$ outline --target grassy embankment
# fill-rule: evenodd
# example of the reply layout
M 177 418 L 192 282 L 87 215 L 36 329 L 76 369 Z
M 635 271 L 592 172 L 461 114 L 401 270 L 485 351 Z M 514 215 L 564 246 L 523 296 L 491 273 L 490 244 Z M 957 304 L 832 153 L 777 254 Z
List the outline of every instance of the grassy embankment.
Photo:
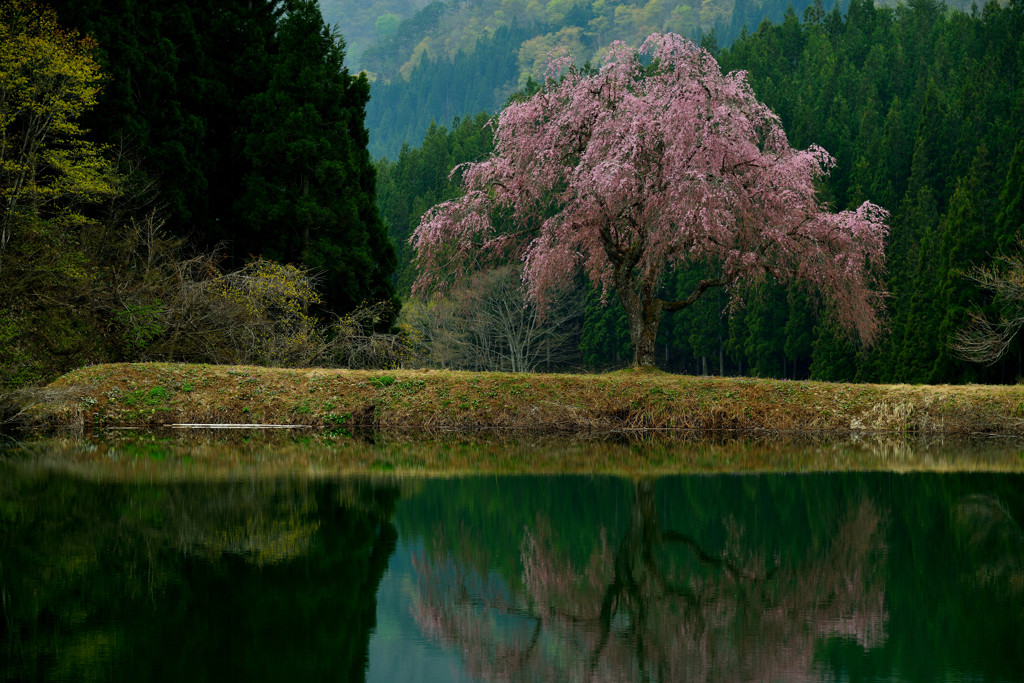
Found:
M 345 433 L 363 428 L 393 433 L 405 430 L 525 430 L 585 434 L 624 430 L 751 430 L 773 432 L 884 432 L 956 435 L 978 434 L 1024 435 L 1024 386 L 924 386 L 850 384 L 734 378 L 712 378 L 626 371 L 593 375 L 517 374 L 406 370 L 383 371 L 301 370 L 255 367 L 152 363 L 98 365 L 77 370 L 54 381 L 29 413 L 34 425 L 89 431 L 120 427 L 160 428 L 173 423 L 257 423 L 306 425 Z

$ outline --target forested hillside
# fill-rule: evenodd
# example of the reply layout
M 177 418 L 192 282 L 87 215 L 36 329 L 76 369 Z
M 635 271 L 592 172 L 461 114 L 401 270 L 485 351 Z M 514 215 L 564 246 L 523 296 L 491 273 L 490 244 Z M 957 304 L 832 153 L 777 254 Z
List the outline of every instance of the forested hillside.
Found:
M 619 39 L 637 47 L 652 32 L 672 32 L 714 45 L 728 44 L 747 26 L 753 31 L 764 18 L 781 21 L 788 5 L 801 14 L 812 0 L 705 0 L 697 5 L 675 0 L 650 0 L 646 3 L 621 0 L 552 0 L 546 4 L 531 0 L 479 0 L 475 2 L 434 2 L 399 23 L 390 35 L 382 37 L 362 54 L 360 65 L 373 76 L 373 95 L 367 109 L 367 125 L 371 132 L 371 154 L 394 159 L 403 143 L 417 144 L 432 121 L 446 126 L 454 117 L 480 111 L 497 112 L 510 93 L 526 85 L 527 78 L 542 79 L 548 55 L 555 49 L 567 49 L 579 63 L 598 61 L 610 42 Z
M 348 73 L 343 40 L 326 26 L 315 0 L 232 2 L 54 0 L 50 6 L 25 0 L 0 4 L 0 200 L 0 290 L 0 385 L 25 383 L 86 362 L 141 358 L 261 358 L 266 362 L 293 362 L 316 329 L 308 314 L 348 313 L 364 302 L 392 302 L 394 255 L 375 203 L 376 185 L 364 121 L 370 86 L 365 76 Z M 266 323 L 260 332 L 248 326 L 254 316 Z
M 853 0 L 846 13 L 813 4 L 801 17 L 789 10 L 781 22 L 743 33 L 717 56 L 725 70 L 746 69 L 757 96 L 779 114 L 794 146 L 823 145 L 839 161 L 821 191 L 837 209 L 851 207 L 870 199 L 891 211 L 888 268 L 887 334 L 870 349 L 860 349 L 826 322 L 817 302 L 798 289 L 780 284 L 745 292 L 740 306 L 730 308 L 725 293 L 710 294 L 697 305 L 665 318 L 658 340 L 659 365 L 674 370 L 893 382 L 1015 381 L 1020 374 L 1022 347 L 1018 340 L 1000 362 L 988 367 L 954 358 L 949 345 L 968 322 L 969 310 L 997 311 L 1001 304 L 963 275 L 975 267 L 991 264 L 994 257 L 1019 249 L 1024 230 L 1024 2 L 1016 0 L 1005 6 L 992 2 L 973 12 L 950 11 L 932 0 L 915 0 L 909 5 L 879 7 L 866 0 Z M 396 244 L 405 244 L 423 210 L 458 191 L 446 174 L 456 163 L 480 159 L 489 149 L 479 118 L 462 120 L 451 130 L 433 127 L 420 149 L 404 149 L 395 161 L 379 162 L 381 209 Z M 623 365 L 630 359 L 628 331 L 618 304 L 602 305 L 596 292 L 589 292 L 578 342 L 584 364 L 593 368 Z M 688 291 L 703 272 L 672 272 L 665 283 L 667 294 Z M 410 283 L 409 265 L 399 265 L 400 287 Z
M 320 0 L 319 4 L 325 21 L 332 27 L 336 27 L 344 37 L 349 53 L 349 62 L 358 71 L 361 67 L 361 58 L 364 51 L 376 42 L 388 40 L 395 35 L 402 20 L 412 16 L 431 0 Z
M 446 126 L 456 117 L 480 111 L 498 112 L 508 95 L 525 84 L 527 77 L 542 78 L 547 55 L 556 48 L 567 49 L 579 62 L 597 61 L 610 42 L 619 39 L 637 47 L 652 32 L 673 32 L 714 46 L 728 46 L 745 30 L 755 32 L 763 19 L 781 24 L 789 7 L 800 18 L 813 0 L 704 0 L 698 3 L 679 0 L 552 0 L 545 2 L 518 0 L 435 1 L 412 13 L 412 5 L 398 0 L 381 0 L 337 15 L 338 26 L 350 44 L 358 40 L 355 65 L 371 74 L 373 95 L 367 109 L 367 125 L 371 135 L 370 154 L 394 159 L 403 143 L 417 144 L 432 121 Z M 823 10 L 846 12 L 849 0 L 824 0 Z M 952 0 L 946 6 L 970 11 L 972 1 Z M 372 32 L 377 39 L 368 45 L 369 16 L 378 16 Z M 325 9 L 341 4 L 325 0 Z

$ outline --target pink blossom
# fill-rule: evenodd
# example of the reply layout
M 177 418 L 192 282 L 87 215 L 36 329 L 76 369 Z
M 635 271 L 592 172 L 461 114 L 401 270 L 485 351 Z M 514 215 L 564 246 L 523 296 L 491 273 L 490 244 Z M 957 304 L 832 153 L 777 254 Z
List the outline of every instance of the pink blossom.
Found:
M 550 79 L 533 98 L 509 105 L 498 117 L 493 156 L 463 169 L 465 196 L 427 211 L 412 238 L 420 271 L 415 292 L 441 289 L 471 269 L 510 259 L 521 259 L 529 295 L 541 305 L 581 269 L 603 292 L 614 287 L 627 312 L 638 365 L 653 363 L 653 340 L 662 311 L 678 310 L 697 300 L 709 288 L 756 282 L 768 276 L 802 281 L 824 295 L 838 321 L 869 343 L 879 332 L 887 211 L 867 202 L 854 211 L 833 212 L 816 197 L 816 185 L 836 162 L 817 144 L 803 151 L 792 148 L 777 116 L 756 99 L 743 71 L 723 75 L 712 54 L 674 34 L 653 34 L 638 51 L 613 42 L 598 73 L 587 74 L 559 59 L 551 63 L 560 80 Z M 677 302 L 657 298 L 662 276 L 668 267 L 683 268 L 700 263 L 714 265 L 716 273 L 691 295 Z M 642 53 L 654 59 L 650 68 L 642 66 Z M 495 211 L 509 218 L 496 227 Z

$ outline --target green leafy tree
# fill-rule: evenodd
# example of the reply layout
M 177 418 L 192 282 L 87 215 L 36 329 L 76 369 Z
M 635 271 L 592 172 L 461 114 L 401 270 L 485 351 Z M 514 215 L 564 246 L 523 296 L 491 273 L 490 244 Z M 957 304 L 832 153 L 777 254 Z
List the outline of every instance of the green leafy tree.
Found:
M 101 146 L 88 141 L 81 119 L 95 103 L 103 78 L 93 55 L 95 43 L 59 26 L 55 12 L 25 0 L 0 5 L 0 293 L 0 388 L 35 382 L 92 356 L 97 350 L 96 319 L 91 295 L 97 277 L 82 250 L 86 234 L 96 224 L 85 216 L 89 206 L 114 193 L 115 178 Z
M 109 163 L 102 156 L 102 147 L 88 141 L 80 121 L 84 113 L 95 105 L 102 80 L 99 65 L 93 57 L 94 43 L 58 26 L 56 13 L 26 0 L 14 0 L 0 8 L 0 270 L 10 241 L 28 239 L 25 233 L 49 223 L 59 227 L 63 236 L 73 240 L 73 233 L 86 220 L 80 211 L 85 206 L 113 193 Z

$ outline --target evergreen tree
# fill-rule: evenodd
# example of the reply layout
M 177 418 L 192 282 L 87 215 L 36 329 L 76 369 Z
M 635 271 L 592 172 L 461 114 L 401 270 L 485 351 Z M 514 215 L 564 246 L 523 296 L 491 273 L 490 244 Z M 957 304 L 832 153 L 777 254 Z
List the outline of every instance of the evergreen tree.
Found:
M 624 309 L 617 299 L 610 295 L 606 301 L 602 301 L 601 293 L 587 284 L 587 289 L 583 328 L 580 345 L 585 367 L 596 369 L 611 367 L 623 367 L 629 364 L 632 357 L 632 347 L 629 334 L 628 323 Z
M 938 267 L 934 279 L 935 318 L 927 321 L 936 333 L 931 335 L 937 342 L 932 370 L 926 381 L 930 383 L 983 379 L 981 366 L 966 366 L 952 357 L 951 348 L 957 333 L 969 323 L 969 309 L 981 307 L 983 294 L 975 285 L 964 278 L 962 274 L 990 261 L 996 246 L 995 231 L 996 185 L 988 149 L 983 144 L 978 147 L 968 174 L 958 180 L 947 212 L 939 224 Z
M 493 148 L 492 130 L 488 124 L 490 118 L 485 112 L 472 117 L 455 120 L 451 131 L 432 122 L 419 148 L 402 147 L 396 161 L 380 160 L 375 164 L 378 176 L 377 189 L 378 207 L 398 256 L 398 267 L 395 273 L 395 282 L 400 295 L 407 296 L 416 275 L 412 260 L 413 252 L 408 241 L 424 212 L 439 202 L 454 198 L 458 193 L 458 177 L 451 177 L 452 169 L 465 162 L 477 161 L 487 155 Z
M 1024 139 L 1020 139 L 1015 146 L 1012 157 L 998 201 L 998 213 L 996 220 L 997 240 L 999 251 L 1004 254 L 1019 246 L 1021 241 L 1024 237 Z
M 390 299 L 394 291 L 389 278 L 395 267 L 395 258 L 375 204 L 375 174 L 366 150 L 365 107 L 369 97 L 369 84 L 364 75 L 350 76 L 344 64 L 344 42 L 326 26 L 314 0 L 295 0 L 282 19 L 277 34 L 278 49 L 270 62 L 270 81 L 266 91 L 250 97 L 245 104 L 250 117 L 244 152 L 250 168 L 238 206 L 243 223 L 252 231 L 243 244 L 263 251 L 263 256 L 285 262 L 298 262 L 320 274 L 327 308 L 347 312 L 363 302 Z

